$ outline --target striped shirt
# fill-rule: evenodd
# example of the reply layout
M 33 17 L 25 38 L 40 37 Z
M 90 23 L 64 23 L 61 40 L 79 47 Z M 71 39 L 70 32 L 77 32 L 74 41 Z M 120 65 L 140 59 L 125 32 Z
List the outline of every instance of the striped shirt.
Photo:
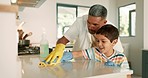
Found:
M 85 59 L 89 59 L 97 61 L 102 62 L 104 63 L 108 61 L 108 60 L 113 62 L 118 66 L 122 68 L 129 68 L 129 66 L 126 56 L 122 53 L 124 52 L 121 52 L 114 50 L 114 52 L 110 57 L 106 57 L 105 54 L 101 53 L 97 48 L 88 48 L 90 49 L 86 49 L 82 51 L 83 55 Z

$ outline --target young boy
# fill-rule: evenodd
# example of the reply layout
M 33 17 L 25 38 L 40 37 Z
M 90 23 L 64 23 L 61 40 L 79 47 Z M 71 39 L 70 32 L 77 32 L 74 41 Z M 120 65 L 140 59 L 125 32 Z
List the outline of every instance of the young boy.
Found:
M 117 51 L 113 49 L 114 45 L 116 44 L 118 40 L 119 32 L 117 28 L 110 24 L 107 24 L 105 25 L 98 30 L 94 35 L 94 36 L 96 40 L 95 45 L 97 46 L 95 47 L 84 50 L 81 51 L 83 52 L 72 52 L 72 54 L 69 52 L 65 52 L 61 61 L 62 62 L 63 62 L 70 59 L 71 57 L 76 58 L 85 56 L 84 57 L 85 59 L 89 59 L 105 63 L 105 65 L 112 66 L 118 66 L 122 68 L 129 68 L 129 66 L 126 56 L 121 52 Z

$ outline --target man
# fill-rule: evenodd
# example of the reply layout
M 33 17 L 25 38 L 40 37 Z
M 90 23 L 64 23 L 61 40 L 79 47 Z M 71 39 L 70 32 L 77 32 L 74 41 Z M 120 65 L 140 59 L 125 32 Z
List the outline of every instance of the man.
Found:
M 64 36 L 57 41 L 57 44 L 54 50 L 54 51 L 51 52 L 46 58 L 44 62 L 39 63 L 39 65 L 43 66 L 47 65 L 45 63 L 51 64 L 54 63 L 59 63 L 63 55 L 63 52 L 66 44 L 71 41 L 76 40 L 75 45 L 74 43 L 73 51 L 78 51 L 89 48 L 95 46 L 94 42 L 95 40 L 94 35 L 99 28 L 100 28 L 107 23 L 106 16 L 107 18 L 107 10 L 104 6 L 97 4 L 92 6 L 91 6 L 89 10 L 89 14 L 87 15 L 85 15 L 76 19 L 76 20 L 66 33 L 65 32 Z M 117 50 L 120 49 L 120 51 L 123 50 L 120 40 L 119 41 L 117 44 L 119 48 L 113 48 Z M 121 45 L 118 45 L 119 44 Z

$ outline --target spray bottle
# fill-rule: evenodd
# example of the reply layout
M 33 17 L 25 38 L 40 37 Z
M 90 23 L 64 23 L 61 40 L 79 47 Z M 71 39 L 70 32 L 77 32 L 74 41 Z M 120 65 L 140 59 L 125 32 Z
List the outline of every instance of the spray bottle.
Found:
M 49 52 L 49 47 L 48 40 L 46 38 L 46 34 L 45 29 L 43 29 L 42 38 L 40 42 L 40 57 L 44 58 L 48 56 Z

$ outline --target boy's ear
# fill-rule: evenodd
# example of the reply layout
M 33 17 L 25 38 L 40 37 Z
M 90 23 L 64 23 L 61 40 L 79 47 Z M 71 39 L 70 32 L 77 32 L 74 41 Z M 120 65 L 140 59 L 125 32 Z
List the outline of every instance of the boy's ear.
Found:
M 114 46 L 118 41 L 118 39 L 114 39 L 116 40 L 112 40 L 114 41 L 112 42 Z

